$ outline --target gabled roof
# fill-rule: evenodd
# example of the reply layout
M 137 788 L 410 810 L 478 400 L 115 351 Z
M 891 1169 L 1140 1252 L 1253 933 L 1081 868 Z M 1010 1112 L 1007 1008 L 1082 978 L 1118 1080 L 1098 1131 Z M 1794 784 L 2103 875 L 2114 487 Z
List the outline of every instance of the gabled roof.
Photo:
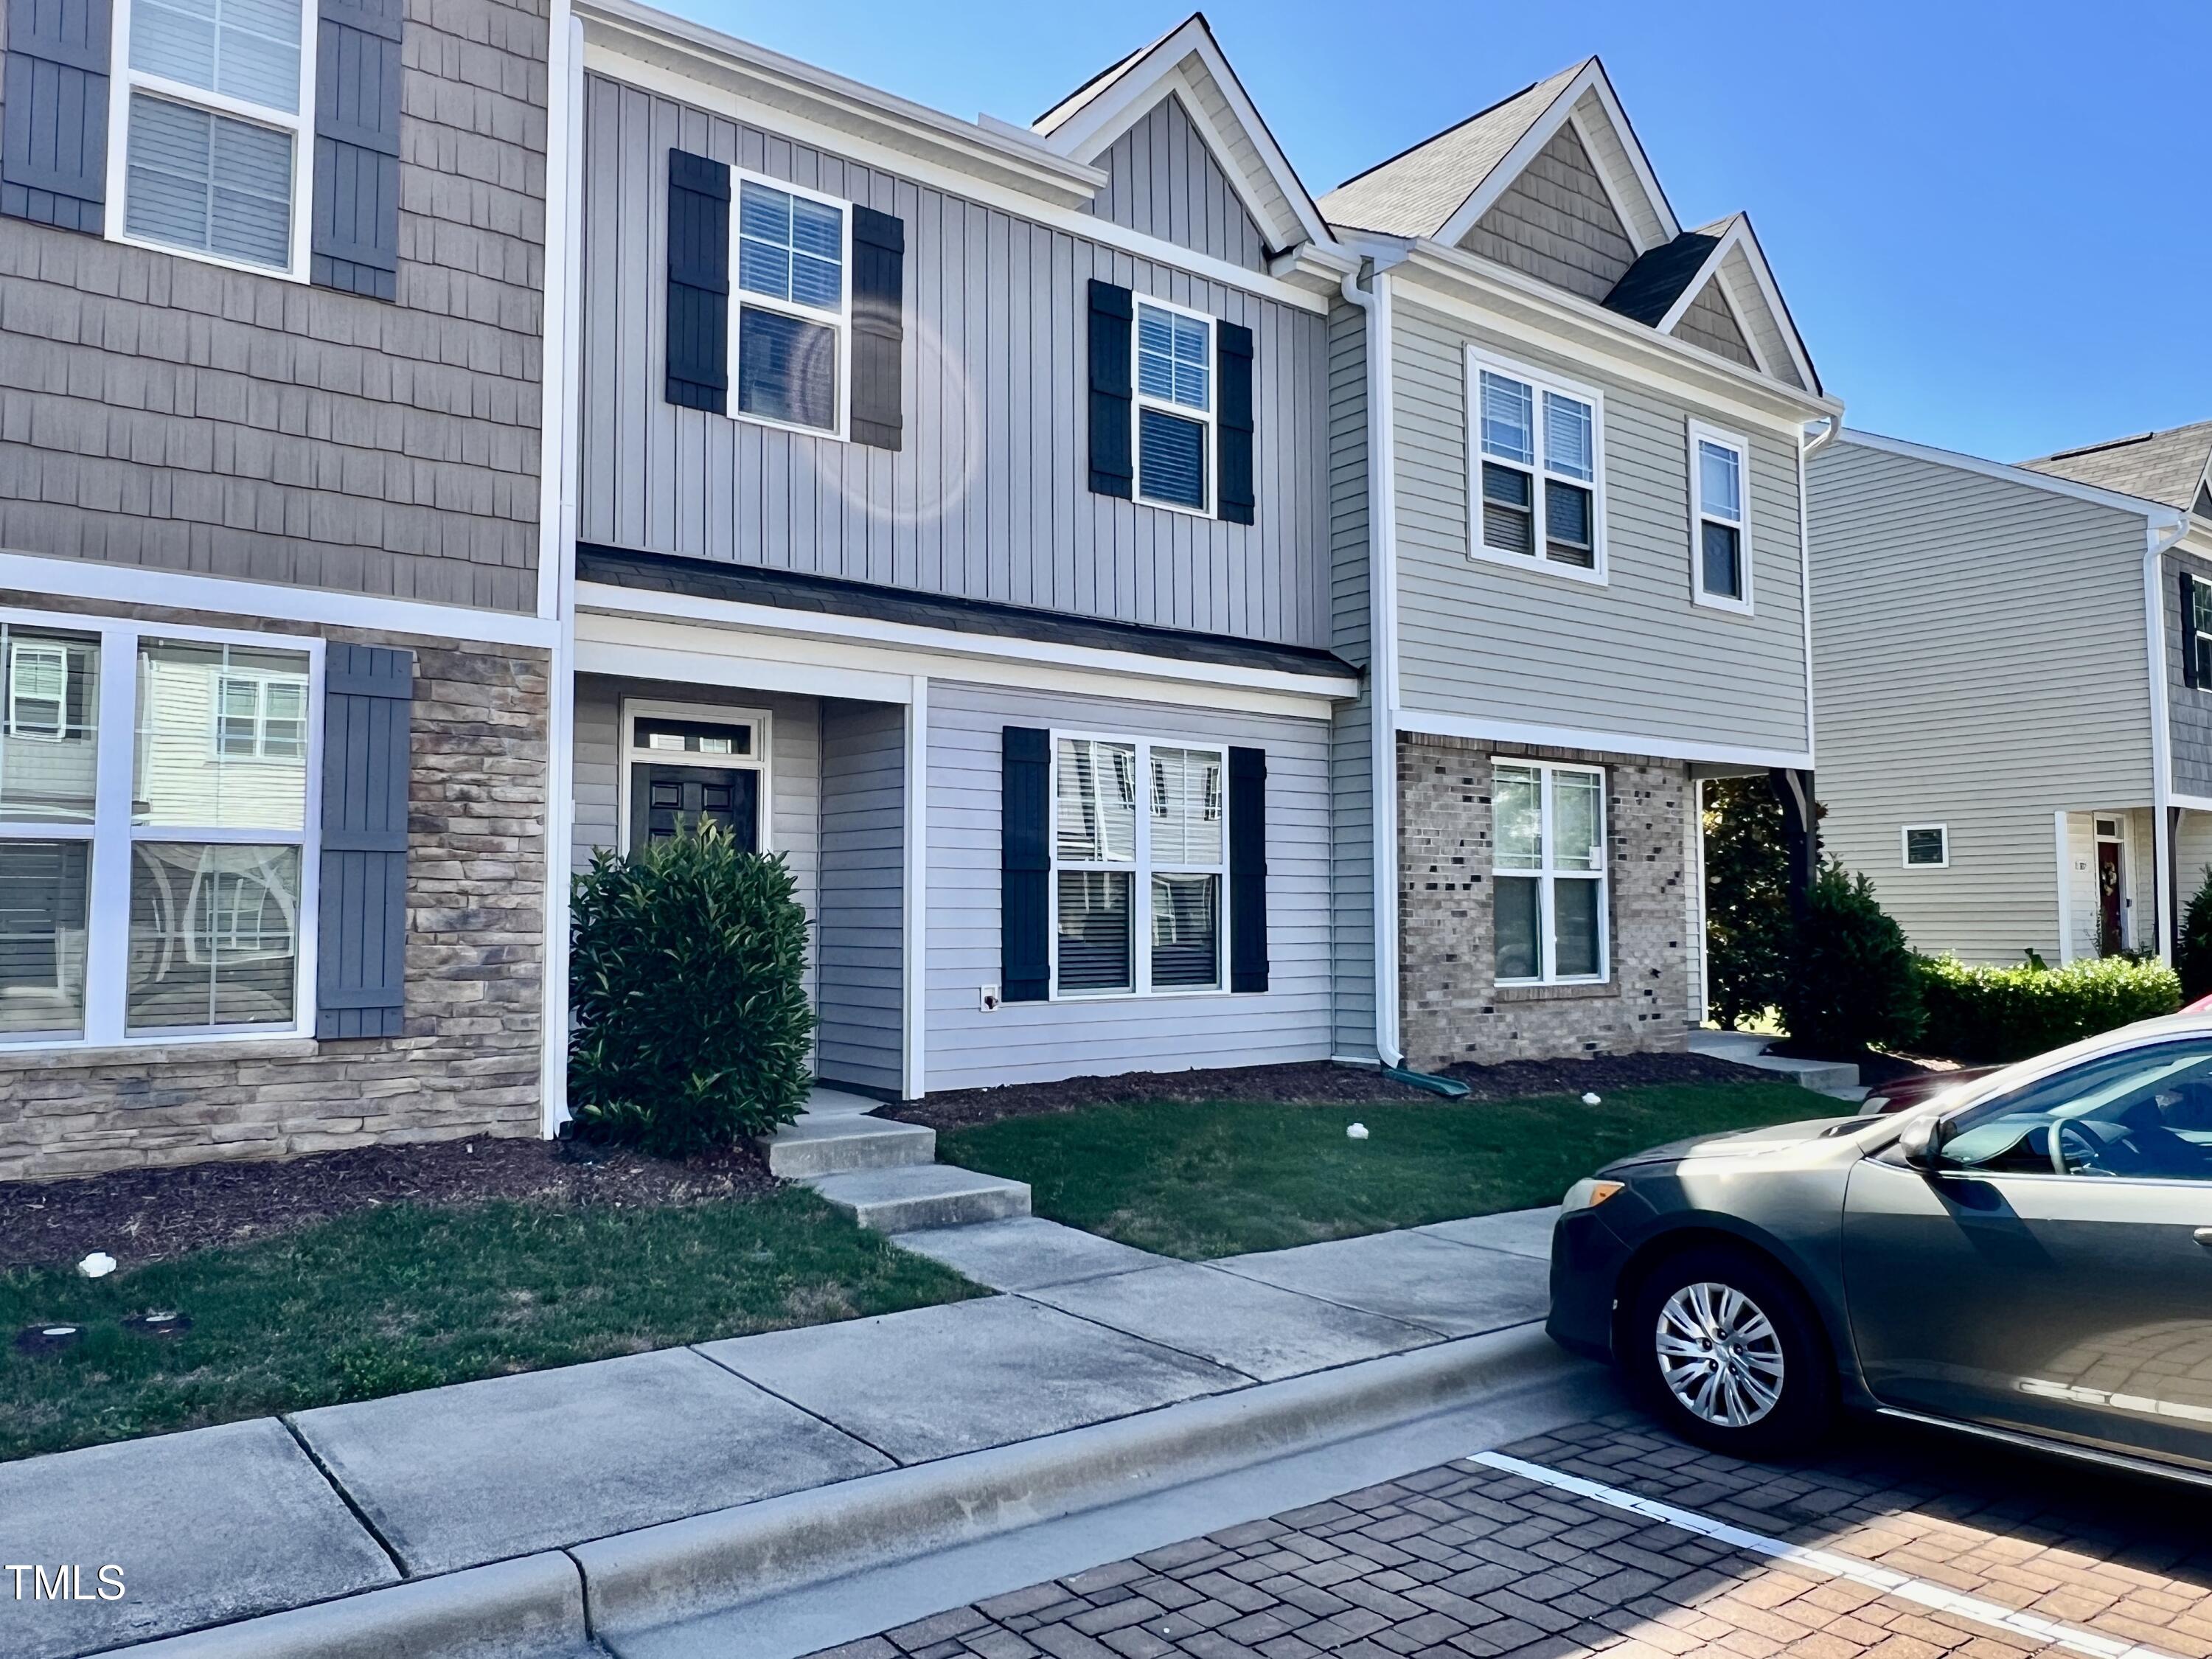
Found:
M 2196 507 L 2212 463 L 2212 420 L 2159 431 L 2150 431 L 2026 461 L 2021 465 L 2033 471 L 2153 501 L 2188 512 Z
M 1746 213 L 1737 213 L 1693 231 L 1679 233 L 1672 240 L 1641 256 L 1603 300 L 1605 307 L 1671 334 L 1702 290 L 1713 288 L 1723 307 L 1736 321 L 1761 372 L 1817 392 L 1821 387 L 1816 373 Z
M 1642 253 L 1602 301 L 1607 307 L 1649 325 L 1657 326 L 1686 294 L 1694 297 L 1694 289 L 1720 240 L 1717 227 L 1678 234 L 1672 240 Z
M 1277 251 L 1331 240 L 1325 219 L 1229 64 L 1203 13 L 1194 13 L 1174 29 L 1103 70 L 1039 117 L 1030 128 L 1050 152 L 1079 162 L 1091 163 L 1165 97 L 1180 96 L 1186 112 L 1269 243 Z

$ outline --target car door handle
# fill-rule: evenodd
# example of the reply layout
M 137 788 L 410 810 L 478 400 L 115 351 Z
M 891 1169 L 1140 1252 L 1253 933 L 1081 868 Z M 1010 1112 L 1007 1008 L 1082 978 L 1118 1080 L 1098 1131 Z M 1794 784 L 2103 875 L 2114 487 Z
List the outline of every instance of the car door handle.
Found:
M 2204 1227 L 2195 1230 L 2193 1236 L 2197 1244 L 2212 1249 L 2212 1227 Z

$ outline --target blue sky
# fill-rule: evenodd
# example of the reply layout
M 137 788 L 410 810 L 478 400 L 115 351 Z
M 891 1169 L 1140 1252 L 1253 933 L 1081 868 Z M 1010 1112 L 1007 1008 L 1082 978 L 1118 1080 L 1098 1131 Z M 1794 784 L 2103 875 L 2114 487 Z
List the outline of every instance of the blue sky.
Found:
M 1255 100 L 1314 192 L 1592 52 L 1601 55 L 1681 220 L 1691 225 L 1747 208 L 1828 386 L 1846 400 L 1850 424 L 2005 459 L 2212 416 L 2212 136 L 2203 115 L 2204 66 L 2212 61 L 2212 7 L 2197 0 L 2125 0 L 2097 7 L 2047 0 L 1851 0 L 1834 5 L 1560 3 L 1218 0 L 1206 14 Z M 1147 0 L 1099 9 L 1000 0 L 946 4 L 827 0 L 791 9 L 737 0 L 657 0 L 697 20 L 961 116 L 1028 120 L 1103 66 L 1181 21 L 1188 5 Z

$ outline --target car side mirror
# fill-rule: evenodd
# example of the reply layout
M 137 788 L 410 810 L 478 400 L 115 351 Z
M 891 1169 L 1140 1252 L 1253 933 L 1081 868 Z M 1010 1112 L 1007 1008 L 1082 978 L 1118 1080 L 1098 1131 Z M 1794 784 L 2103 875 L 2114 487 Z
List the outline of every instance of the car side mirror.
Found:
M 1924 1173 L 1936 1173 L 1942 1166 L 1942 1149 L 1948 1127 L 1942 1116 L 1931 1114 L 1920 1116 L 1906 1125 L 1897 1143 L 1899 1155 L 1907 1166 Z

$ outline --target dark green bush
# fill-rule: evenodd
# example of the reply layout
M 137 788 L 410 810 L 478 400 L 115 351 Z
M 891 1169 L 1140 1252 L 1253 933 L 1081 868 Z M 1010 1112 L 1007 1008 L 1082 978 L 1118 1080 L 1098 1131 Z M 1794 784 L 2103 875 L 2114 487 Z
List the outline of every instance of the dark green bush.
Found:
M 1868 1048 L 1909 1045 L 1920 1032 L 1919 979 L 1901 927 L 1879 907 L 1868 878 L 1830 860 L 1823 864 L 1811 884 L 1802 920 L 1793 932 L 1784 969 L 1779 1006 L 1784 1028 L 1795 1044 L 1843 1056 Z
M 814 1017 L 804 988 L 807 928 L 783 859 L 743 852 L 724 830 L 710 825 L 622 856 L 601 851 L 574 884 L 571 984 L 574 1023 L 569 1053 L 570 1108 L 580 1133 L 676 1158 L 728 1146 L 796 1118 L 807 1097 Z
M 1761 775 L 1710 780 L 1705 784 L 1703 823 L 1707 923 L 1707 987 L 1711 1018 L 1725 1029 L 1740 1027 L 1779 1003 L 1790 927 L 1787 849 L 1782 807 L 1770 780 Z
M 2205 867 L 2201 882 L 2185 910 L 2180 937 L 2177 943 L 2176 964 L 2179 970 L 2181 998 L 2186 1003 L 2212 993 L 2212 865 Z
M 2086 959 L 2061 968 L 1970 965 L 1948 956 L 1919 959 L 1919 974 L 1926 1024 L 1922 1045 L 1929 1052 L 1966 1062 L 1994 1063 L 2022 1059 L 2135 1021 L 2174 1012 L 2182 1000 L 2181 981 L 2162 963 L 2115 957 Z

